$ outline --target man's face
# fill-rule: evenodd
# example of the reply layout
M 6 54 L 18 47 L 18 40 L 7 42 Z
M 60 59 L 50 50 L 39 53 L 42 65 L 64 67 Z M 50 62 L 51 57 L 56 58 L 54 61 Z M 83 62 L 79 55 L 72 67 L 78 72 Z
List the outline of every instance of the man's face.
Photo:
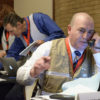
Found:
M 94 24 L 92 20 L 84 19 L 85 18 L 82 18 L 78 19 L 75 21 L 73 26 L 70 26 L 69 24 L 68 28 L 68 32 L 70 41 L 72 46 L 78 50 L 82 50 L 86 49 L 87 45 L 88 47 L 87 41 L 93 36 L 94 32 Z
M 16 25 L 18 26 L 16 27 L 11 26 L 11 24 L 7 24 L 5 27 L 5 29 L 12 35 L 16 35 L 14 36 L 20 37 L 20 36 L 22 33 L 22 29 L 20 25 Z

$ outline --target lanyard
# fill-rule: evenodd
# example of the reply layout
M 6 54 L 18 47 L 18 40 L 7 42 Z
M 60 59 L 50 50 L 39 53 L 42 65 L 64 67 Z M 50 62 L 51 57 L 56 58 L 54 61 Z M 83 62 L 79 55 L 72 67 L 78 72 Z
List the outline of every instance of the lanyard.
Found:
M 6 46 L 8 51 L 9 47 L 9 41 L 8 43 L 9 35 L 10 35 L 7 31 L 6 34 Z
M 78 61 L 77 65 L 76 66 L 74 70 L 73 65 L 73 64 L 71 52 L 69 44 L 68 38 L 66 38 L 65 41 L 67 49 L 68 54 L 71 64 L 73 71 L 73 75 L 78 68 L 79 68 L 82 63 L 84 59 L 85 52 L 83 53 L 81 57 Z
M 24 34 L 22 35 L 27 44 L 27 47 L 29 45 L 30 41 L 30 24 L 28 19 L 26 17 L 26 20 L 28 25 L 28 29 L 27 38 Z

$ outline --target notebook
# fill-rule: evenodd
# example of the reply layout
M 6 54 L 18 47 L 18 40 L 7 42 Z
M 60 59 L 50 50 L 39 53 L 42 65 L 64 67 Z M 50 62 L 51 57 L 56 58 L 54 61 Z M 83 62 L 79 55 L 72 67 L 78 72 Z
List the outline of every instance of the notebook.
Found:
M 32 51 L 32 52 L 36 50 L 37 47 L 34 45 L 36 45 L 36 41 L 34 42 L 33 42 L 28 46 L 21 52 L 20 53 L 19 55 L 24 56 L 28 56 L 26 55 L 30 52 L 28 51 Z
M 18 67 L 15 59 L 11 57 L 8 58 L 6 57 L 2 58 L 0 58 L 0 62 L 3 64 L 4 70 L 5 71 L 6 71 L 8 76 L 16 76 L 16 74 Z

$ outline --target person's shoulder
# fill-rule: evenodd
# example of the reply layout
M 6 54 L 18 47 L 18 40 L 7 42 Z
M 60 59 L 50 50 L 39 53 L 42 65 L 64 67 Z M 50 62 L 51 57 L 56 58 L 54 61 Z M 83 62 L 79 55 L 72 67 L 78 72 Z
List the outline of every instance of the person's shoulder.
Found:
M 50 50 L 50 49 L 52 46 L 52 41 L 48 41 L 44 43 L 39 46 L 39 47 L 35 50 L 39 52 L 43 51 L 44 52 Z
M 41 48 L 45 48 L 46 49 L 50 47 L 51 47 L 53 41 L 48 41 L 46 42 L 45 42 L 39 46 Z
M 42 44 L 45 48 L 46 45 L 51 45 L 53 41 L 53 40 L 45 42 Z
M 34 18 L 35 17 L 36 17 L 40 18 L 38 17 L 44 17 L 49 15 L 39 12 L 36 13 L 33 13 Z
M 33 15 L 48 15 L 41 12 L 35 12 L 37 13 L 33 13 Z

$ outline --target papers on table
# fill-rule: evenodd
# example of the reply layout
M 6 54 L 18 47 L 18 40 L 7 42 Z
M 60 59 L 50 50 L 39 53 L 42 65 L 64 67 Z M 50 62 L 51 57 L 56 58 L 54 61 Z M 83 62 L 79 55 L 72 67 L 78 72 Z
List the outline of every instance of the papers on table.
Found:
M 57 95 L 59 95 L 62 94 L 62 96 L 58 98 L 61 98 L 62 96 L 68 96 L 69 95 L 69 96 L 74 96 L 75 98 L 74 99 L 71 99 L 71 100 L 81 100 L 81 99 L 78 99 L 79 96 L 80 96 L 81 92 L 83 94 L 85 93 L 87 94 L 87 93 L 93 93 L 94 94 L 94 93 L 99 93 L 96 90 L 91 89 L 87 87 L 86 86 L 80 85 L 80 84 L 74 87 L 70 88 L 64 91 L 65 92 L 57 93 Z M 44 100 L 45 99 L 45 100 L 67 100 L 67 99 L 70 100 L 68 98 L 67 99 L 52 99 L 50 98 L 50 95 L 42 95 L 42 96 L 33 97 L 33 98 L 31 98 L 31 100 Z M 89 99 L 84 99 L 84 100 L 89 100 Z M 91 99 L 91 100 L 94 100 L 94 99 Z M 96 99 L 96 100 L 99 100 L 99 99 Z M 91 95 L 91 94 L 90 94 Z M 94 97 L 93 97 L 94 98 Z M 99 97 L 100 98 L 100 97 Z M 82 100 L 83 100 L 83 99 Z
M 100 95 L 99 97 L 100 92 L 98 93 L 97 91 L 99 86 L 100 80 L 100 73 L 98 73 L 93 76 L 89 78 L 80 78 L 76 80 L 68 82 L 65 83 L 63 87 L 65 90 L 63 92 L 59 93 L 56 94 L 59 94 L 66 95 L 75 96 L 75 100 L 99 100 L 100 99 Z M 31 98 L 31 100 L 41 100 L 45 99 L 48 100 L 52 100 L 50 97 L 50 95 L 41 95 L 43 96 L 39 96 L 35 98 Z M 80 98 L 78 97 L 83 98 L 83 96 L 87 96 L 86 95 L 88 96 L 85 98 L 90 98 L 91 96 L 92 99 L 77 99 Z M 99 99 L 94 99 L 95 98 L 99 98 Z M 92 97 L 91 95 L 92 93 L 93 95 Z M 87 95 L 88 93 L 89 95 Z
M 93 92 L 97 92 L 97 91 L 92 89 L 80 84 L 79 84 L 74 87 L 72 87 L 68 89 L 61 93 L 61 94 L 72 95 L 74 96 L 78 94 L 79 93 L 84 93 Z
M 83 88 L 87 87 L 86 88 L 89 88 L 91 90 L 97 91 L 98 90 L 99 84 L 100 83 L 100 73 L 95 74 L 95 75 L 89 78 L 80 78 L 69 82 L 66 82 L 62 85 L 62 88 L 64 91 L 68 91 L 70 89 L 74 90 L 75 87 L 78 88 L 78 85 L 79 87 L 81 86 L 82 89 L 79 90 L 80 93 L 82 91 L 84 92 Z M 78 91 L 74 92 L 74 94 Z M 83 87 L 83 88 L 82 87 Z

